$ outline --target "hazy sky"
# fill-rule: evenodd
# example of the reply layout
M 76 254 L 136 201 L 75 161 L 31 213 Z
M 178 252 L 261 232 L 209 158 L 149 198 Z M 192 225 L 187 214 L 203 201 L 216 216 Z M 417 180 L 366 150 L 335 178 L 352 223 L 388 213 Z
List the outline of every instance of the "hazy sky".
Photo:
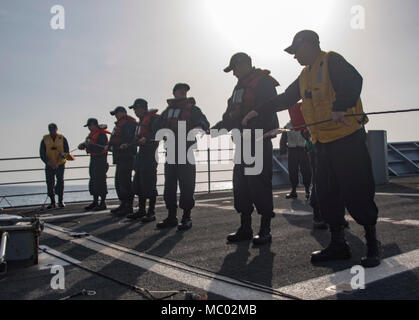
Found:
M 322 48 L 339 52 L 358 69 L 364 79 L 362 98 L 366 112 L 419 106 L 417 99 L 419 64 L 418 20 L 419 4 L 418 0 L 373 0 L 363 1 L 341 0 L 291 1 L 267 0 L 55 0 L 0 0 L 0 105 L 2 113 L 0 124 L 0 157 L 25 156 L 37 155 L 41 138 L 47 131 L 47 124 L 54 121 L 74 149 L 84 138 L 88 131 L 83 126 L 87 118 L 95 117 L 112 127 L 114 120 L 108 112 L 118 105 L 129 106 L 138 96 L 147 99 L 150 106 L 163 110 L 175 82 L 188 82 L 191 86 L 190 96 L 194 96 L 212 125 L 220 119 L 236 80 L 233 76 L 222 71 L 233 53 L 243 51 L 251 55 L 255 66 L 270 70 L 281 85 L 277 92 L 281 92 L 300 74 L 301 68 L 293 57 L 283 51 L 291 42 L 295 33 L 302 29 L 313 29 L 319 33 Z M 401 115 L 374 116 L 367 129 L 387 129 L 389 141 L 419 140 L 418 127 L 419 112 Z M 65 8 L 65 30 L 54 30 L 50 27 L 51 7 L 58 4 Z M 351 7 L 362 4 L 366 13 L 365 30 L 351 29 Z M 285 125 L 288 119 L 287 111 L 279 114 L 280 125 Z

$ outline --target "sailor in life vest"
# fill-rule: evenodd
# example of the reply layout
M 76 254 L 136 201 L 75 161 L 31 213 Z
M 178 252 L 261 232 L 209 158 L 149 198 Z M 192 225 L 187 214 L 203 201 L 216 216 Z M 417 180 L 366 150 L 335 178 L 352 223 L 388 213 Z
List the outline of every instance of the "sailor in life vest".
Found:
M 300 131 L 294 131 L 291 121 L 285 125 L 284 129 L 290 129 L 291 131 L 282 133 L 280 141 L 280 154 L 283 158 L 288 157 L 288 165 L 289 177 L 291 184 L 291 192 L 284 197 L 287 199 L 295 199 L 298 197 L 297 192 L 297 187 L 299 183 L 299 172 L 301 173 L 303 185 L 304 185 L 307 201 L 310 197 L 310 188 L 312 179 L 309 158 L 305 148 L 305 140 Z
M 48 197 L 50 198 L 51 202 L 47 209 L 56 208 L 55 194 L 58 195 L 58 205 L 60 209 L 66 206 L 63 201 L 64 185 L 64 175 L 66 159 L 64 154 L 69 153 L 69 148 L 67 140 L 63 135 L 57 133 L 58 129 L 56 123 L 51 123 L 48 127 L 49 133 L 43 137 L 40 146 L 40 158 L 45 164 L 45 171 Z
M 160 129 L 165 129 L 171 133 L 173 139 L 167 139 L 166 144 L 166 160 L 164 172 L 165 179 L 164 190 L 164 199 L 168 212 L 168 216 L 165 220 L 158 223 L 157 228 L 161 229 L 174 227 L 178 225 L 178 230 L 186 231 L 192 227 L 191 212 L 195 204 L 194 196 L 196 177 L 196 169 L 193 152 L 194 147 L 196 147 L 196 141 L 188 141 L 187 137 L 191 130 L 198 129 L 202 130 L 206 132 L 209 130 L 209 123 L 200 108 L 196 106 L 195 99 L 187 96 L 190 86 L 184 83 L 179 83 L 174 86 L 173 91 L 174 99 L 167 99 L 168 106 L 160 116 L 153 129 L 153 139 L 156 139 Z M 182 221 L 178 224 L 177 217 L 177 188 L 178 182 L 180 191 L 179 206 L 183 211 Z
M 138 151 L 136 156 L 134 169 L 135 173 L 133 183 L 134 194 L 138 195 L 138 210 L 126 217 L 130 219 L 141 219 L 141 222 L 146 223 L 156 220 L 155 213 L 155 206 L 158 193 L 156 188 L 157 180 L 157 168 L 158 164 L 156 158 L 156 154 L 159 143 L 151 139 L 152 127 L 158 118 L 157 109 L 148 109 L 148 104 L 146 100 L 142 99 L 136 99 L 133 105 L 128 108 L 133 109 L 136 115 L 139 119 L 139 123 L 136 129 L 136 137 L 134 143 L 138 145 Z M 146 202 L 148 198 L 148 209 L 146 212 Z
M 243 153 L 244 143 L 249 143 L 249 140 L 241 139 L 241 148 L 236 147 L 236 151 L 241 150 L 243 154 L 239 154 L 240 163 L 234 163 L 233 176 L 234 206 L 241 216 L 240 226 L 236 232 L 227 236 L 228 242 L 236 242 L 252 240 L 255 245 L 264 245 L 272 241 L 270 225 L 273 215 L 272 172 L 272 137 L 266 137 L 258 143 L 263 143 L 263 153 L 255 156 L 262 156 L 261 161 L 263 165 L 261 172 L 254 175 L 246 174 L 246 168 L 252 166 L 245 163 Z M 259 104 L 263 103 L 276 96 L 276 88 L 280 84 L 270 75 L 270 71 L 253 67 L 251 57 L 244 53 L 236 53 L 231 57 L 229 65 L 223 71 L 227 73 L 233 71 L 233 75 L 239 79 L 227 104 L 227 108 L 220 121 L 212 128 L 219 130 L 224 129 L 228 131 L 235 130 L 251 129 L 252 137 L 250 141 L 253 157 L 256 143 L 255 130 L 259 129 L 266 133 L 279 126 L 276 114 L 272 112 L 250 123 L 247 127 L 243 127 L 241 123 L 244 116 Z M 260 216 L 260 228 L 258 234 L 253 237 L 252 220 L 251 216 L 255 208 Z
M 107 178 L 106 174 L 109 168 L 109 165 L 107 160 L 108 150 L 108 139 L 107 135 L 111 133 L 107 129 L 107 125 L 99 125 L 98 120 L 94 118 L 89 118 L 85 126 L 91 131 L 85 141 L 78 146 L 79 150 L 85 150 L 90 155 L 89 174 L 90 178 L 89 183 L 89 191 L 93 198 L 93 202 L 89 205 L 85 207 L 85 211 L 99 211 L 106 210 L 106 197 L 108 192 L 107 187 Z M 100 203 L 98 202 L 100 197 Z
M 113 158 L 113 162 L 116 166 L 115 175 L 115 186 L 118 197 L 120 201 L 120 206 L 111 210 L 111 213 L 117 216 L 124 216 L 133 213 L 133 202 L 134 196 L 132 188 L 132 173 L 134 166 L 134 161 L 137 150 L 137 146 L 133 142 L 135 138 L 135 133 L 137 122 L 135 118 L 128 116 L 125 107 L 119 106 L 110 112 L 117 120 L 109 142 L 109 149 L 112 153 Z
M 306 125 L 321 122 L 317 125 L 308 126 L 312 141 L 316 145 L 318 163 L 315 180 L 320 210 L 326 223 L 330 225 L 331 241 L 328 247 L 323 250 L 312 253 L 311 258 L 313 263 L 352 258 L 350 248 L 345 239 L 343 219 L 346 209 L 358 224 L 364 227 L 367 247 L 366 254 L 361 260 L 362 267 L 374 267 L 380 264 L 381 245 L 376 236 L 376 224 L 378 216 L 378 209 L 374 201 L 375 187 L 370 156 L 365 141 L 363 126 L 368 120 L 365 115 L 360 97 L 363 82 L 362 75 L 338 53 L 321 51 L 319 36 L 312 30 L 303 30 L 295 35 L 292 45 L 284 50 L 295 58 L 304 68 L 298 78 L 283 93 L 267 103 L 260 106 L 245 117 L 243 124 L 255 117 L 266 112 L 281 111 L 290 108 L 302 98 L 302 112 Z

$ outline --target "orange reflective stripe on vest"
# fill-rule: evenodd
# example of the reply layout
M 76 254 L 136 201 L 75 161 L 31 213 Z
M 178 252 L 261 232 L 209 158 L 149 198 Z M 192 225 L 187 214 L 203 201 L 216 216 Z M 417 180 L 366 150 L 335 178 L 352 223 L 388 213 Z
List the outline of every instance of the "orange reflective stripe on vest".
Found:
M 162 115 L 164 119 L 164 127 L 170 129 L 175 132 L 177 131 L 178 127 L 178 121 L 184 121 L 188 122 L 190 119 L 192 108 L 196 103 L 194 98 L 190 97 L 185 99 L 171 99 L 167 100 L 169 106 L 165 110 Z

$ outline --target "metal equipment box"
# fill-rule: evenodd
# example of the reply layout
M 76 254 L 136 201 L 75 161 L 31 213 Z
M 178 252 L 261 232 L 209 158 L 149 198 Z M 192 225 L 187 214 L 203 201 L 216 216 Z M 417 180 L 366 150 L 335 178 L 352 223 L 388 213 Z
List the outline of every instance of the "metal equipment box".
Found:
M 23 218 L 19 216 L 4 215 L 0 215 L 0 237 L 2 240 L 1 247 L 5 247 L 4 256 L 0 256 L 0 261 L 3 265 L 3 269 L 5 269 L 5 264 L 11 263 L 20 266 L 26 266 L 38 264 L 39 235 L 43 228 L 42 222 L 35 218 Z

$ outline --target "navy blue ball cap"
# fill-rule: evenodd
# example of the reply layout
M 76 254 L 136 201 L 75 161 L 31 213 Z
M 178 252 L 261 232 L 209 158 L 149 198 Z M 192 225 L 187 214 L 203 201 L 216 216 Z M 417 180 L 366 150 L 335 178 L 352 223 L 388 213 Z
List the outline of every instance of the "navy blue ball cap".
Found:
M 113 116 L 118 112 L 127 112 L 125 108 L 121 106 L 116 107 L 112 112 L 111 110 L 110 114 Z
M 252 65 L 252 61 L 250 56 L 245 53 L 241 52 L 235 54 L 231 57 L 229 65 L 224 69 L 224 72 L 228 73 L 228 72 L 232 71 L 234 67 L 244 62 L 250 64 L 248 65 Z
M 130 109 L 143 108 L 147 110 L 148 108 L 148 102 L 145 100 L 140 98 L 135 100 L 133 105 L 128 108 Z
M 309 43 L 314 45 L 318 45 L 320 43 L 318 34 L 315 32 L 311 30 L 302 30 L 295 35 L 292 44 L 287 48 L 283 50 L 290 54 L 295 54 L 299 46 L 303 43 Z
M 98 127 L 99 123 L 98 125 L 98 120 L 95 118 L 89 118 L 87 121 L 86 125 L 83 126 L 86 127 L 87 127 L 93 124 L 93 125 L 97 125 Z

